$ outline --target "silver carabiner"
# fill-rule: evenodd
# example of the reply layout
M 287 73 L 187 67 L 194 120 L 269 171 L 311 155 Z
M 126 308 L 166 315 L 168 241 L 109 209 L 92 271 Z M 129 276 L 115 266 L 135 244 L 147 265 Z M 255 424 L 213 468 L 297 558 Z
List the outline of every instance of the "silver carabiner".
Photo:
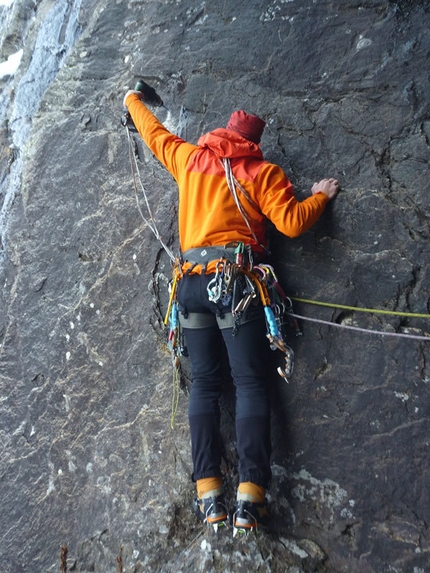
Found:
M 207 292 L 209 301 L 216 303 L 220 300 L 222 287 L 223 267 L 223 262 L 219 261 L 217 265 L 216 270 L 215 277 L 208 283 L 207 288 Z

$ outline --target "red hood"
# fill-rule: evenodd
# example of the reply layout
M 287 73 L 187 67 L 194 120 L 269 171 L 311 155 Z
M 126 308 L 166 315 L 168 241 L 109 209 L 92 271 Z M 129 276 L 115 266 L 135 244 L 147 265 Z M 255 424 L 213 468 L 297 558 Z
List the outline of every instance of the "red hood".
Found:
M 227 158 L 254 157 L 259 159 L 263 159 L 262 151 L 258 145 L 248 140 L 231 130 L 228 130 L 224 128 L 218 128 L 200 137 L 198 141 L 198 146 L 202 148 L 206 147 L 212 150 L 219 158 Z

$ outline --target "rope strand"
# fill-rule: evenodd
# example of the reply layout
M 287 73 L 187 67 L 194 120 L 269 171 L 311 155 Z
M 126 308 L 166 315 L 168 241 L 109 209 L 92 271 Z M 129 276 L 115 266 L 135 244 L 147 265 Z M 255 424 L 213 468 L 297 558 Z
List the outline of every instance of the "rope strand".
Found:
M 295 297 L 289 297 L 295 301 L 315 305 L 340 309 L 353 311 L 388 315 L 408 317 L 419 318 L 430 318 L 430 314 L 424 314 L 408 312 L 396 311 L 392 311 L 380 309 L 376 309 L 357 307 L 350 306 L 333 303 L 329 303 Z
M 249 221 L 254 222 L 244 208 L 239 199 L 237 191 L 237 186 L 254 208 L 256 208 L 255 204 L 234 176 L 232 170 L 229 158 L 224 158 L 220 161 L 225 171 L 227 184 L 240 213 L 250 232 L 256 244 L 261 246 L 267 253 L 269 251 L 260 243 Z
M 137 206 L 140 216 L 145 223 L 151 230 L 160 243 L 170 259 L 174 262 L 175 258 L 174 254 L 164 242 L 159 232 L 154 218 L 150 206 L 145 189 L 142 182 L 135 154 L 133 153 L 132 140 L 129 129 L 127 128 L 128 141 L 129 145 L 129 153 L 132 172 Z M 141 209 L 139 201 L 138 187 L 137 182 L 139 182 L 149 216 L 149 221 L 144 215 Z
M 343 324 L 335 323 L 328 321 L 307 317 L 302 316 L 294 313 L 289 313 L 288 316 L 303 320 L 335 327 L 342 328 L 365 333 L 368 334 L 374 334 L 384 336 L 390 336 L 413 339 L 428 342 L 430 342 L 430 336 L 425 336 L 413 335 L 404 333 L 377 331 L 370 329 L 361 328 Z

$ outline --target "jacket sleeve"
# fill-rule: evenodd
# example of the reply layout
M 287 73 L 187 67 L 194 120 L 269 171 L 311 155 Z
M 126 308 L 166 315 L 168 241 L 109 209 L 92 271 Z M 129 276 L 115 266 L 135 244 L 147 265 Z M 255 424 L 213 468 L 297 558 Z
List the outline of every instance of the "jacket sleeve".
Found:
M 295 198 L 292 185 L 281 168 L 273 164 L 267 163 L 260 172 L 256 182 L 260 190 L 259 204 L 262 212 L 276 227 L 282 233 L 292 238 L 299 236 L 308 230 L 321 216 L 329 199 L 324 193 L 317 193 L 300 202 Z
M 177 181 L 181 172 L 188 162 L 190 157 L 198 148 L 182 139 L 169 131 L 143 103 L 137 94 L 130 94 L 127 98 L 126 102 L 129 112 L 138 131 L 145 143 L 158 159 L 172 175 Z

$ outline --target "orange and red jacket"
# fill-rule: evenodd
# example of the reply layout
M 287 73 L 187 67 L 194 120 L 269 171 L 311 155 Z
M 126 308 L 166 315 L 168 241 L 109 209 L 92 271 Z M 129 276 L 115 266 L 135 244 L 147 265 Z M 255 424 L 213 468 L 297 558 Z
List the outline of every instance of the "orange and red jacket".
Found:
M 131 94 L 127 97 L 126 104 L 136 127 L 146 144 L 177 181 L 179 192 L 179 234 L 181 251 L 204 246 L 222 246 L 232 242 L 241 242 L 252 247 L 254 251 L 261 252 L 261 246 L 256 243 L 241 215 L 227 184 L 225 172 L 220 159 L 229 157 L 234 175 L 259 209 L 254 208 L 239 190 L 239 198 L 250 220 L 252 228 L 260 244 L 266 245 L 266 218 L 270 220 L 280 232 L 290 237 L 297 237 L 306 231 L 319 219 L 329 199 L 324 193 L 317 193 L 300 202 L 294 196 L 292 185 L 280 167 L 265 161 L 258 145 L 245 139 L 233 131 L 219 128 L 200 137 L 197 145 L 189 143 L 168 131 L 163 125 L 146 107 L 137 94 Z

